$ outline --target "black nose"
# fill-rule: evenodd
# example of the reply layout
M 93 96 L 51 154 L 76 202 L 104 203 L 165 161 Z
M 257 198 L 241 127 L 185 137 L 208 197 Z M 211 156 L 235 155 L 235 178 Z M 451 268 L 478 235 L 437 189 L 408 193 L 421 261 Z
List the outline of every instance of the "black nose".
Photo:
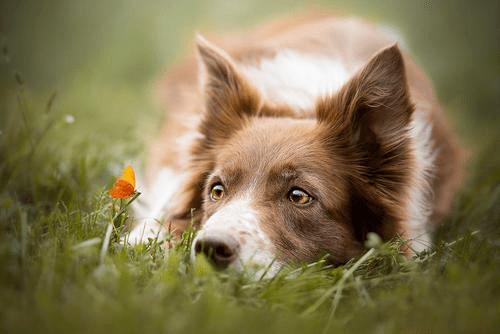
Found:
M 215 236 L 209 235 L 211 236 L 204 236 L 198 239 L 194 245 L 194 249 L 196 254 L 203 253 L 208 259 L 212 261 L 215 266 L 219 269 L 223 269 L 227 267 L 237 258 L 237 254 L 239 247 L 238 242 L 234 238 L 229 235 L 219 235 Z

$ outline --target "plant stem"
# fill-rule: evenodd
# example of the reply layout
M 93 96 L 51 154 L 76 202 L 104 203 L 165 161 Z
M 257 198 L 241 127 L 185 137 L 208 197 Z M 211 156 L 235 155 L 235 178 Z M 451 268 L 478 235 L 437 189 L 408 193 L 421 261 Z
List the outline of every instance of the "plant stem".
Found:
M 121 201 L 120 210 L 116 213 L 114 215 L 111 219 L 107 227 L 100 254 L 100 263 L 103 264 L 106 255 L 108 250 L 112 232 L 115 227 L 115 223 L 118 218 L 124 213 L 129 205 L 138 198 L 141 193 L 140 192 L 136 192 L 132 198 L 124 205 L 123 206 Z M 113 212 L 114 210 L 114 204 L 113 206 Z

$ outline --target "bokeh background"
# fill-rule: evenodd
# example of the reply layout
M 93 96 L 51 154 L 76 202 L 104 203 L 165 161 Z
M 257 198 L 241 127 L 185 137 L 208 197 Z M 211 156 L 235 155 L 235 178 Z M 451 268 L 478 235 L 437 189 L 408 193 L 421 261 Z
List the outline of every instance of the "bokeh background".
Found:
M 341 332 L 362 333 L 497 333 L 500 326 L 500 55 L 500 1 L 353 0 L 331 1 L 258 0 L 209 1 L 67 0 L 0 0 L 0 333 L 165 333 L 298 333 Z M 115 227 L 107 253 L 99 254 L 115 207 L 107 192 L 126 160 L 142 161 L 145 144 L 155 133 L 165 112 L 155 96 L 159 82 L 168 68 L 191 50 L 195 31 L 220 33 L 242 31 L 271 19 L 305 11 L 313 7 L 361 17 L 396 30 L 405 39 L 405 46 L 434 82 L 439 97 L 469 154 L 468 177 L 457 199 L 455 209 L 435 235 L 435 248 L 411 260 L 398 255 L 398 242 L 376 247 L 376 254 L 355 271 L 352 263 L 336 268 L 305 267 L 289 276 L 255 283 L 242 276 L 214 272 L 205 261 L 189 262 L 188 243 L 167 256 L 155 240 L 146 245 L 127 247 L 118 242 L 130 222 L 123 218 Z M 341 290 L 337 314 L 333 305 L 337 291 Z M 355 279 L 340 280 L 351 269 Z
M 440 99 L 467 147 L 473 151 L 498 137 L 500 108 L 500 1 L 402 1 L 394 0 L 372 1 L 316 1 L 268 0 L 206 1 L 190 0 L 180 1 L 96 0 L 78 1 L 56 0 L 1 1 L 0 10 L 0 42 L 3 48 L 3 63 L 0 67 L 0 82 L 3 114 L 15 98 L 18 81 L 22 80 L 24 89 L 31 99 L 44 103 L 56 92 L 53 109 L 62 115 L 74 115 L 75 122 L 61 127 L 58 132 L 65 143 L 91 141 L 97 145 L 127 141 L 137 149 L 145 139 L 144 133 L 153 134 L 163 113 L 154 96 L 155 85 L 168 68 L 190 50 L 195 32 L 212 32 L 241 31 L 278 16 L 299 13 L 311 8 L 325 8 L 349 15 L 359 16 L 393 28 L 403 36 L 406 46 L 434 81 Z

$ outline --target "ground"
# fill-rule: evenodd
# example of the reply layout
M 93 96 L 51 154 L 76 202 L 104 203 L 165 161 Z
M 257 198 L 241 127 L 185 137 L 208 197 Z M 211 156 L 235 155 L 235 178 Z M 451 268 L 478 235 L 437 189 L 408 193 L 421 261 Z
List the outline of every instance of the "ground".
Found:
M 154 241 L 145 246 L 123 247 L 117 242 L 129 219 L 126 213 L 117 218 L 107 252 L 101 252 L 107 226 L 120 203 L 110 199 L 106 191 L 126 162 L 141 160 L 148 134 L 153 133 L 164 113 L 155 101 L 155 84 L 165 70 L 185 53 L 196 31 L 223 31 L 248 27 L 275 16 L 304 11 L 305 3 L 298 1 L 194 1 L 167 3 L 160 1 L 139 2 L 130 0 L 70 2 L 48 1 L 0 2 L 0 40 L 3 49 L 0 70 L 0 333 L 116 333 L 189 333 L 289 333 L 316 332 L 425 333 L 493 333 L 500 327 L 500 156 L 498 152 L 500 118 L 498 1 L 475 5 L 459 1 L 392 1 L 370 2 L 355 1 L 315 2 L 321 6 L 367 18 L 398 30 L 407 48 L 431 76 L 440 99 L 470 155 L 466 178 L 451 215 L 434 236 L 434 248 L 410 260 L 398 255 L 399 240 L 381 245 L 375 237 L 368 242 L 366 255 L 340 268 L 329 268 L 321 262 L 286 269 L 273 279 L 251 280 L 246 273 L 214 272 L 202 258 L 193 265 L 186 261 L 190 234 L 185 234 L 183 243 L 166 258 L 165 253 Z

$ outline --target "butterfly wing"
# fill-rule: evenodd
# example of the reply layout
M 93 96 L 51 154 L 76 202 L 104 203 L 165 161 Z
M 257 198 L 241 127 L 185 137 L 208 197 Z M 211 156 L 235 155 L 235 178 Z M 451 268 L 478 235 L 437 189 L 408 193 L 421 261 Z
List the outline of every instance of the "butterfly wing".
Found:
M 109 193 L 112 198 L 127 198 L 133 195 L 135 191 L 135 188 L 128 182 L 121 179 L 118 179 L 114 185 L 112 189 L 110 189 Z
M 124 169 L 120 178 L 119 179 L 129 183 L 135 190 L 136 184 L 135 173 L 132 167 L 129 165 Z

